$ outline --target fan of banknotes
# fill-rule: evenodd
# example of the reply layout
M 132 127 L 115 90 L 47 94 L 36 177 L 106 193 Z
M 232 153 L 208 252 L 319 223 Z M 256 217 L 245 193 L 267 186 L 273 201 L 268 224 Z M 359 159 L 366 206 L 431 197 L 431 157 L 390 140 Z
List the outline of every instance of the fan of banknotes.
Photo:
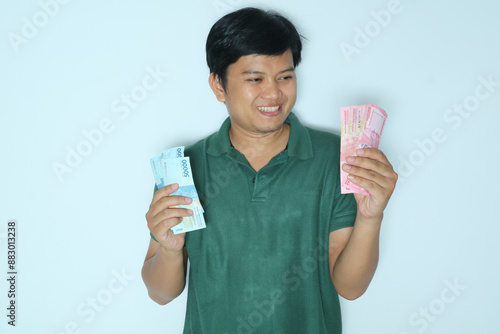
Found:
M 192 203 L 188 205 L 180 205 L 176 207 L 191 209 L 193 212 L 193 216 L 184 217 L 181 223 L 171 228 L 174 234 L 188 232 L 204 228 L 206 227 L 203 213 L 204 211 L 201 205 L 193 180 L 189 157 L 184 157 L 184 146 L 169 149 L 161 152 L 155 157 L 150 160 L 156 184 L 159 189 L 170 184 L 176 183 L 180 186 L 172 195 L 186 196 L 192 198 Z
M 387 118 L 387 114 L 384 110 L 377 106 L 372 104 L 368 105 L 357 105 L 341 108 L 341 157 L 340 161 L 341 171 L 340 177 L 341 179 L 341 194 L 354 193 L 360 193 L 369 196 L 369 193 L 363 188 L 351 182 L 347 177 L 348 174 L 342 170 L 342 165 L 346 163 L 347 156 L 356 156 L 356 150 L 360 148 L 378 148 L 382 132 Z

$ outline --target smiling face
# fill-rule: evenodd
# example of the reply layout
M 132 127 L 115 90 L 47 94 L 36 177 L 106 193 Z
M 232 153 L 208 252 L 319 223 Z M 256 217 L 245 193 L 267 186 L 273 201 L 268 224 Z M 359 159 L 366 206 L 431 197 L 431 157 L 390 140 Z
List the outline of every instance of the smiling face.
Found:
M 231 120 L 231 131 L 238 131 L 251 136 L 271 133 L 281 129 L 285 120 L 295 105 L 297 85 L 293 62 L 292 52 L 288 50 L 283 54 L 278 56 L 256 55 L 249 55 L 240 57 L 237 62 L 230 65 L 227 70 L 227 83 L 225 91 L 212 74 L 210 78 L 210 84 L 218 100 L 225 103 Z

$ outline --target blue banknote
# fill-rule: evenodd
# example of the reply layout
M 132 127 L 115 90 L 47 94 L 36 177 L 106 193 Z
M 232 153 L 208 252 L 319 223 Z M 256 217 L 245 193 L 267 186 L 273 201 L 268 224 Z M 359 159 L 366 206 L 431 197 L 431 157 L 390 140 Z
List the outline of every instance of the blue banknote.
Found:
M 151 165 L 156 184 L 159 189 L 167 185 L 175 183 L 179 184 L 179 189 L 170 196 L 184 196 L 192 198 L 192 203 L 188 205 L 180 205 L 176 207 L 191 209 L 194 215 L 188 217 L 184 217 L 182 222 L 171 229 L 175 234 L 187 232 L 205 228 L 206 226 L 203 214 L 204 211 L 202 207 L 194 184 L 189 157 L 184 157 L 184 146 L 172 148 L 161 152 L 155 157 L 151 159 Z

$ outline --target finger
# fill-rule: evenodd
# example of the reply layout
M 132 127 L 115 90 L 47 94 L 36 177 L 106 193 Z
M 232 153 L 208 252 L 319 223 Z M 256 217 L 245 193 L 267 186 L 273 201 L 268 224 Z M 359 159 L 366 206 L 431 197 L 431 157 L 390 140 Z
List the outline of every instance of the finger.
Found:
M 172 228 L 183 221 L 180 219 L 175 222 L 173 218 L 167 221 L 164 221 L 156 226 L 151 232 L 155 237 L 159 243 L 163 245 L 166 249 L 170 249 L 172 247 L 176 248 L 176 244 L 180 242 L 177 238 L 180 237 L 184 240 L 185 233 L 181 233 L 176 236 L 174 234 Z M 172 226 L 171 222 L 174 221 L 173 226 Z M 167 244 L 163 244 L 164 241 Z
M 155 237 L 158 236 L 167 234 L 169 230 L 173 227 L 177 225 L 182 222 L 183 218 L 168 218 L 170 219 L 163 220 L 150 229 L 151 232 Z
M 155 229 L 158 225 L 163 224 L 169 226 L 168 229 L 176 225 L 181 221 L 183 217 L 188 217 L 193 215 L 193 211 L 189 209 L 178 208 L 174 209 L 167 208 L 161 211 L 152 218 L 148 223 L 148 227 L 151 231 Z
M 189 197 L 181 196 L 167 196 L 159 198 L 154 204 L 151 204 L 150 208 L 147 214 L 147 217 L 152 217 L 156 215 L 163 210 L 170 208 L 176 208 L 177 206 L 191 204 L 193 200 Z
M 154 216 L 152 220 L 162 220 L 171 218 L 175 218 L 188 217 L 193 215 L 193 210 L 185 208 L 166 208 Z
M 370 181 L 374 182 L 378 185 L 384 188 L 390 189 L 392 186 L 392 180 L 385 176 L 373 170 L 363 168 L 346 164 L 345 163 L 342 167 L 344 171 L 348 173 L 348 178 L 351 179 L 355 177 L 364 179 Z
M 342 167 L 344 171 L 348 173 L 348 178 L 354 183 L 370 191 L 371 193 L 371 189 L 380 191 L 380 195 L 390 197 L 395 188 L 397 180 L 397 174 L 393 170 L 389 177 L 388 177 L 373 170 L 367 169 L 360 167 L 344 164 Z
M 176 183 L 168 185 L 167 185 L 157 190 L 154 195 L 153 198 L 151 205 L 152 206 L 153 205 L 159 200 L 163 197 L 165 197 L 169 196 L 173 193 L 178 190 L 179 187 L 180 186 Z
M 392 178 L 394 173 L 392 167 L 378 160 L 372 159 L 373 158 L 363 157 L 352 156 L 346 158 L 347 164 L 343 164 L 343 170 L 351 173 L 348 167 L 359 167 L 363 169 L 372 171 L 382 175 L 388 178 Z M 352 172 L 353 171 L 358 169 L 351 168 Z
M 173 193 L 178 190 L 179 186 L 178 184 L 174 183 L 175 184 L 170 184 L 158 189 L 155 193 L 152 200 L 150 207 L 154 205 L 157 201 L 164 197 L 169 196 Z
M 386 197 L 387 197 L 388 189 L 382 186 L 376 182 L 372 180 L 366 179 L 358 176 L 350 175 L 348 177 L 351 182 L 363 188 L 368 191 L 371 197 L 375 199 L 382 199 Z
M 376 160 L 390 167 L 391 168 L 393 168 L 392 164 L 389 161 L 385 155 L 381 150 L 374 148 L 362 148 L 364 149 L 359 149 L 355 152 L 358 156 L 365 157 Z

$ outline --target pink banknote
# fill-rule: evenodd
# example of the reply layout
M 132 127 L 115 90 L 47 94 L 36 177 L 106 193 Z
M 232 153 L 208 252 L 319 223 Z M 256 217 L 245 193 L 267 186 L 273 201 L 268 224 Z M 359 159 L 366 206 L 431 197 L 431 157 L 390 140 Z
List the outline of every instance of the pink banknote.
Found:
M 360 193 L 369 196 L 368 191 L 352 183 L 347 177 L 348 174 L 342 170 L 342 166 L 346 163 L 346 158 L 350 156 L 355 156 L 357 148 L 379 148 L 380 138 L 387 118 L 387 114 L 384 110 L 377 106 L 371 104 L 369 105 L 353 106 L 341 108 L 341 155 L 340 160 L 341 172 L 340 176 L 341 180 L 341 194 L 354 193 Z

